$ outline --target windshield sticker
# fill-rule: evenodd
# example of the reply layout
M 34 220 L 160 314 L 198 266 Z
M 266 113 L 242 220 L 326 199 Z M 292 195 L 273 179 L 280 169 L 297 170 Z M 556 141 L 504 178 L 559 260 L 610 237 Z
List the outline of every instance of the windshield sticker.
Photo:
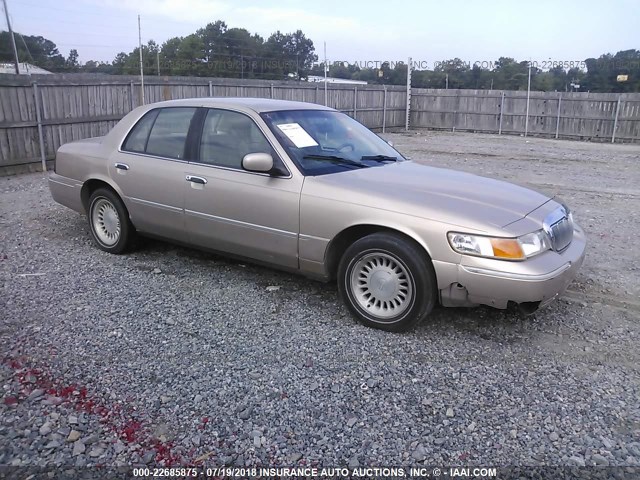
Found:
M 297 123 L 278 124 L 278 127 L 297 148 L 302 148 L 316 146 L 319 144 Z

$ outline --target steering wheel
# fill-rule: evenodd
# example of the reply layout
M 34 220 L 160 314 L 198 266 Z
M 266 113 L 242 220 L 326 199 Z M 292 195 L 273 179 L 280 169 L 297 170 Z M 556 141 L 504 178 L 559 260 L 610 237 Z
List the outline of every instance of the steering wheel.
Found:
M 341 152 L 346 149 L 349 148 L 351 152 L 355 151 L 355 146 L 351 143 L 344 143 L 342 144 L 336 148 L 336 151 Z

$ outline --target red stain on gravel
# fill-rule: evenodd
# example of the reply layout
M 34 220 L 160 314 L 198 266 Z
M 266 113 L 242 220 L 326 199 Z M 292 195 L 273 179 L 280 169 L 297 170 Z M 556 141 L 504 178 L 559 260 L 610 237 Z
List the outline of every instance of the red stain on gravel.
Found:
M 140 431 L 142 426 L 140 422 L 131 420 L 126 425 L 120 429 L 119 436 L 124 439 L 130 443 L 134 442 L 136 438 L 136 434 Z
M 204 430 L 206 427 L 209 420 L 207 417 L 203 417 L 201 421 L 201 424 L 196 427 L 200 430 Z
M 24 357 L 17 358 L 4 358 L 3 363 L 15 371 L 15 375 L 22 387 L 22 391 L 16 396 L 11 395 L 4 398 L 4 404 L 9 405 L 16 405 L 22 400 L 26 399 L 31 392 L 38 388 L 42 389 L 51 396 L 61 398 L 63 403 L 89 415 L 96 416 L 104 426 L 114 432 L 123 443 L 130 444 L 135 443 L 139 444 L 138 453 L 142 455 L 153 451 L 155 463 L 167 466 L 173 466 L 190 464 L 174 451 L 174 444 L 170 442 L 163 442 L 155 438 L 141 421 L 137 420 L 129 411 L 125 411 L 120 403 L 108 404 L 97 396 L 92 396 L 86 387 L 81 387 L 75 384 L 64 384 L 42 368 L 27 367 L 28 363 Z M 203 418 L 203 425 L 208 422 L 208 418 Z
M 21 368 L 21 364 L 18 360 L 14 359 L 9 359 L 8 361 L 8 365 L 13 369 L 17 369 Z
M 180 456 L 173 453 L 171 449 L 173 445 L 170 443 L 164 443 L 154 439 L 152 447 L 156 453 L 155 458 L 156 462 L 161 463 L 165 465 L 178 465 L 182 463 L 182 460 Z

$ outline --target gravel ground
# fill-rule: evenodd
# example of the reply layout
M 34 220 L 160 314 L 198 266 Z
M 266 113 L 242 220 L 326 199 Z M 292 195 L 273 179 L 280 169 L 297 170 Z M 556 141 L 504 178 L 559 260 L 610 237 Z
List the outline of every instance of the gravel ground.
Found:
M 550 193 L 561 192 L 591 240 L 585 265 L 565 297 L 527 319 L 489 308 L 436 310 L 428 321 L 409 334 L 391 334 L 357 325 L 337 299 L 337 287 L 163 243 L 149 240 L 128 256 L 112 256 L 93 247 L 85 218 L 53 202 L 40 173 L 0 179 L 0 344 L 1 348 L 0 465 L 236 465 L 240 466 L 303 465 L 338 466 L 493 465 L 640 465 L 639 351 L 640 311 L 639 252 L 632 247 L 640 225 L 640 147 L 485 135 L 416 132 L 389 135 L 399 150 L 419 161 L 506 179 Z

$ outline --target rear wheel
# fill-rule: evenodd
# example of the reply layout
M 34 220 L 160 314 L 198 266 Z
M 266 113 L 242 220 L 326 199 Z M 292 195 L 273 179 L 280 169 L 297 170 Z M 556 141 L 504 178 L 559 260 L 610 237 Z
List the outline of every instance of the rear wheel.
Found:
M 110 253 L 119 254 L 125 252 L 131 245 L 135 235 L 135 231 L 129 219 L 128 213 L 123 203 L 116 193 L 106 188 L 100 188 L 91 194 L 89 201 L 88 219 L 93 238 L 99 248 Z
M 431 261 L 423 250 L 411 241 L 397 234 L 382 232 L 369 235 L 356 241 L 345 251 L 338 268 L 338 286 L 340 294 L 348 307 L 360 322 L 368 326 L 394 332 L 406 331 L 414 327 L 430 313 L 436 302 L 437 295 L 435 275 Z

